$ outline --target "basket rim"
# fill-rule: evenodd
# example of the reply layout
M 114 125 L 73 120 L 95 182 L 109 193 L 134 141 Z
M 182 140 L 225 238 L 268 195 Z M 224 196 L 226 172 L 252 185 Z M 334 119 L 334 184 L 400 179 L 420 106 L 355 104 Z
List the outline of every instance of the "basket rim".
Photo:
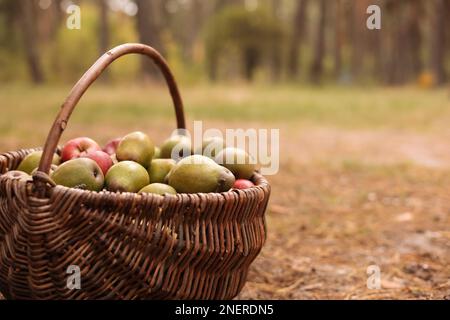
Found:
M 117 192 L 108 191 L 108 190 L 95 191 L 72 188 L 66 187 L 61 185 L 57 185 L 48 189 L 63 193 L 72 192 L 85 196 L 98 197 L 109 197 L 116 196 L 118 198 L 130 199 L 130 197 L 137 198 L 135 197 L 158 199 L 174 199 L 178 198 L 181 200 L 189 200 L 193 195 L 200 198 L 207 197 L 226 197 L 227 195 L 240 194 L 244 196 L 252 197 L 256 191 L 268 192 L 270 189 L 270 185 L 266 178 L 256 170 L 250 180 L 256 185 L 246 189 L 235 189 L 233 188 L 225 192 L 195 193 L 188 193 L 166 194 L 162 195 L 150 193 Z M 11 151 L 0 153 L 0 161 L 2 157 L 17 156 L 17 153 L 21 153 L 28 154 L 35 151 L 42 151 L 42 147 L 21 149 L 15 151 Z M 9 178 L 4 176 L 4 174 L 0 174 L 0 180 L 15 180 L 15 178 Z M 23 181 L 24 184 L 33 184 L 33 181 Z

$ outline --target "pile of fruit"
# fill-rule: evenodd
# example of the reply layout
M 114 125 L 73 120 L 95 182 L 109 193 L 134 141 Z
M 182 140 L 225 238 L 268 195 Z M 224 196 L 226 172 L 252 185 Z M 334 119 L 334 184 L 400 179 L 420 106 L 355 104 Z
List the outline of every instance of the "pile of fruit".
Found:
M 63 147 L 60 156 L 54 153 L 50 176 L 55 184 L 68 187 L 96 191 L 106 190 L 114 192 L 152 193 L 160 194 L 224 192 L 232 188 L 243 189 L 254 186 L 250 179 L 255 170 L 255 165 L 248 153 L 241 149 L 226 147 L 224 141 L 219 137 L 206 138 L 203 142 L 202 147 L 197 150 L 192 150 L 191 141 L 186 135 L 173 135 L 158 148 L 146 134 L 141 132 L 133 132 L 121 138 L 115 139 L 109 142 L 102 148 L 92 139 L 85 137 L 76 138 L 67 142 Z M 11 171 L 5 174 L 21 179 L 29 180 L 38 167 L 43 151 L 35 151 L 26 156 L 15 171 Z

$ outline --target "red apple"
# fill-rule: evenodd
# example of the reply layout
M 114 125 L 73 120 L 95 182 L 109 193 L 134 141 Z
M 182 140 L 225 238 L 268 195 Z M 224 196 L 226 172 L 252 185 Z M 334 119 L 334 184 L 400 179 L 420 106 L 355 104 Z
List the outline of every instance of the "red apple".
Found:
M 84 153 L 80 154 L 80 158 L 88 158 L 93 160 L 97 163 L 104 175 L 108 172 L 109 168 L 113 165 L 113 160 L 112 160 L 110 155 L 105 152 L 96 150 L 98 151 L 91 151 Z
M 253 182 L 249 181 L 251 180 L 243 179 L 237 179 L 234 184 L 233 187 L 233 188 L 238 189 L 246 189 L 254 186 Z
M 82 153 L 86 153 L 92 151 L 101 151 L 100 146 L 93 140 L 87 137 L 76 138 L 71 140 L 66 143 L 62 150 L 61 155 L 61 163 L 75 158 L 79 158 Z
M 116 150 L 119 144 L 122 139 L 123 138 L 116 138 L 111 140 L 103 147 L 103 151 L 109 154 L 110 155 L 112 155 L 116 153 Z

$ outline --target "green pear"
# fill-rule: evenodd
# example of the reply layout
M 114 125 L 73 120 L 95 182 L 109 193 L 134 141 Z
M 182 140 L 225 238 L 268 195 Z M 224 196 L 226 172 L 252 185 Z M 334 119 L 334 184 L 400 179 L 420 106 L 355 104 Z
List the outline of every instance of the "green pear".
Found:
M 154 183 L 150 184 L 140 190 L 139 193 L 153 193 L 162 195 L 167 194 L 176 194 L 176 190 L 172 187 L 166 184 L 160 183 Z
M 195 153 L 197 154 L 201 154 L 208 157 L 212 159 L 214 159 L 217 153 L 218 153 L 225 148 L 225 143 L 224 141 L 221 137 L 215 136 L 211 137 L 208 137 L 203 140 L 201 148 L 198 148 Z
M 233 185 L 235 181 L 235 178 L 231 172 L 226 168 L 219 165 L 209 158 L 201 155 L 192 155 L 181 160 L 174 166 L 168 175 L 167 183 L 180 193 L 197 193 L 201 192 L 205 193 L 212 192 L 221 192 L 229 190 Z
M 160 159 L 161 157 L 161 149 L 159 147 L 155 146 L 154 152 L 153 159 Z
M 150 167 L 148 171 L 150 178 L 150 182 L 153 183 L 163 183 L 165 180 L 165 178 L 170 171 L 176 164 L 175 160 L 171 159 L 154 159 L 151 163 Z
M 22 171 L 30 175 L 32 171 L 39 166 L 40 161 L 42 156 L 43 151 L 34 151 L 26 156 L 21 162 L 18 167 L 17 170 Z M 53 155 L 52 163 L 58 165 L 60 162 L 60 157 L 56 154 Z
M 5 173 L 3 176 L 13 179 L 17 179 L 21 181 L 31 181 L 32 179 L 31 175 L 28 174 L 22 171 L 17 170 L 13 170 Z
M 99 166 L 94 160 L 87 158 L 77 158 L 65 162 L 55 169 L 50 178 L 58 185 L 62 185 L 71 188 L 79 188 L 94 191 L 98 191 L 102 190 L 104 183 L 104 176 Z
M 178 160 L 192 154 L 192 149 L 191 140 L 189 137 L 182 135 L 172 135 L 171 137 L 164 141 L 161 147 L 161 158 Z
M 106 188 L 110 191 L 119 192 L 137 192 L 147 185 L 149 184 L 149 176 L 146 169 L 138 163 L 131 161 L 122 161 L 112 166 L 107 173 L 105 179 Z
M 49 171 L 49 175 L 51 176 L 54 171 L 58 168 L 58 166 L 54 164 L 52 164 Z M 31 176 L 33 176 L 38 170 L 38 168 L 36 168 L 31 172 Z
M 238 179 L 246 179 L 250 180 L 256 168 L 256 165 L 250 155 L 242 149 L 234 148 L 229 147 L 224 149 L 217 154 L 215 160 L 217 163 L 222 165 L 230 170 L 234 175 Z
M 123 137 L 118 146 L 116 152 L 116 157 L 118 161 L 133 161 L 138 163 L 145 167 L 149 165 L 154 153 L 154 145 L 150 138 L 144 133 L 140 132 L 133 132 Z

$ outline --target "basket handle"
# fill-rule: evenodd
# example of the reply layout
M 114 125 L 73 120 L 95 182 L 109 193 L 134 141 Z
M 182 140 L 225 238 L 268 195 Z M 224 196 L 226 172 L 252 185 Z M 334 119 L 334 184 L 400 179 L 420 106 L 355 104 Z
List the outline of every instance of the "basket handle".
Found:
M 50 130 L 45 143 L 38 171 L 45 174 L 44 176 L 48 175 L 50 169 L 53 156 L 61 136 L 66 127 L 69 118 L 78 102 L 89 87 L 112 62 L 123 55 L 135 53 L 145 55 L 152 59 L 159 68 L 165 79 L 170 92 L 175 110 L 178 129 L 185 129 L 185 120 L 182 100 L 174 77 L 163 57 L 153 48 L 144 44 L 134 43 L 126 43 L 118 46 L 110 50 L 101 56 L 87 71 L 75 85 L 64 102 Z M 43 175 L 37 174 L 34 178 L 38 178 Z

